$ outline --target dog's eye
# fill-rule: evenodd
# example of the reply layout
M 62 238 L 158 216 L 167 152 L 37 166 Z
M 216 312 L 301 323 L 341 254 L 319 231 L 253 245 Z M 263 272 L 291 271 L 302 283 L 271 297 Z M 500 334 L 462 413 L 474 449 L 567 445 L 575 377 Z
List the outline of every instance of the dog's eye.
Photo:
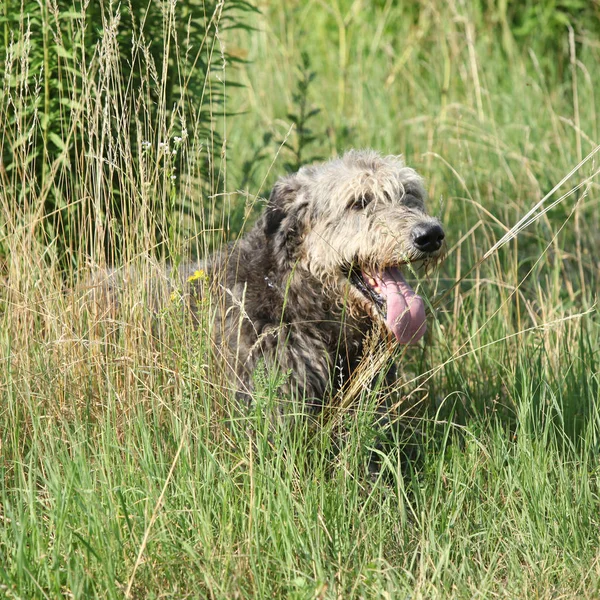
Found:
M 355 197 L 351 204 L 350 203 L 350 208 L 354 210 L 361 210 L 367 207 L 369 203 L 371 203 L 373 199 L 373 195 L 369 192 L 365 192 Z
M 423 205 L 423 201 L 415 195 L 407 193 L 402 197 L 401 203 L 405 206 L 409 208 L 420 209 Z

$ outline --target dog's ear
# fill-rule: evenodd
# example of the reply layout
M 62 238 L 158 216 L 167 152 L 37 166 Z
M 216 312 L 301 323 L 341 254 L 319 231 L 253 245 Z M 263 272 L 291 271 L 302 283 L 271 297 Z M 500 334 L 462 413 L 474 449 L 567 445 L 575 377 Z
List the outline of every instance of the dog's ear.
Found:
M 301 185 L 297 177 L 293 175 L 281 179 L 277 181 L 272 191 L 263 216 L 263 230 L 268 241 L 272 244 L 275 256 L 283 263 L 288 264 L 296 259 L 298 248 L 302 240 L 305 227 L 305 222 L 307 214 L 308 202 L 301 197 Z

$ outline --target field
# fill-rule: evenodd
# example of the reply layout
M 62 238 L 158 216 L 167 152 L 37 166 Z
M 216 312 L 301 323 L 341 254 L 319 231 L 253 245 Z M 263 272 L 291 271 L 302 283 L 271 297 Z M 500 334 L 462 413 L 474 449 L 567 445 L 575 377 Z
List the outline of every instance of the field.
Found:
M 292 598 L 297 599 L 600 598 L 600 326 L 598 320 L 600 269 L 600 6 L 597 1 L 494 2 L 365 0 L 242 2 L 17 2 L 7 0 L 0 9 L 3 36 L 0 120 L 0 593 L 8 598 Z M 195 330 L 181 313 L 178 289 L 156 315 L 138 281 L 124 289 L 117 312 L 93 302 L 93 274 L 108 266 L 130 268 L 146 280 L 160 280 L 163 265 L 206 253 L 251 225 L 277 177 L 308 162 L 336 155 L 353 146 L 401 155 L 426 178 L 430 212 L 444 221 L 449 251 L 446 261 L 423 282 L 430 308 L 428 343 L 398 353 L 400 376 L 395 393 L 401 408 L 396 448 L 384 455 L 379 477 L 367 477 L 363 463 L 373 441 L 374 395 L 365 390 L 344 418 L 350 441 L 334 456 L 326 423 L 319 432 L 301 426 L 269 432 L 274 381 L 258 372 L 256 409 L 244 420 L 231 411 L 232 393 L 215 363 L 208 321 Z

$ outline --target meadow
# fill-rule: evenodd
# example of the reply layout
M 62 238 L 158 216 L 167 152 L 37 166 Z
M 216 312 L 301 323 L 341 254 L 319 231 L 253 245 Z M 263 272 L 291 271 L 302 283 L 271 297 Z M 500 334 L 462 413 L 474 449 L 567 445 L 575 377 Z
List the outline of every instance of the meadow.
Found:
M 1 8 L 3 77 L 0 100 L 0 593 L 7 598 L 292 598 L 297 599 L 600 598 L 600 326 L 598 322 L 600 227 L 600 5 L 582 0 L 506 1 L 376 0 L 292 1 L 82 2 L 6 0 Z M 446 261 L 422 281 L 430 309 L 427 343 L 397 352 L 400 374 L 394 394 L 400 406 L 395 448 L 381 456 L 381 474 L 368 478 L 363 463 L 372 445 L 375 395 L 365 388 L 354 400 L 355 409 L 336 416 L 345 420 L 349 442 L 334 456 L 328 429 L 281 428 L 274 437 L 267 414 L 275 399 L 269 374 L 257 373 L 256 409 L 243 420 L 232 409 L 232 392 L 214 360 L 208 318 L 196 328 L 182 315 L 177 289 L 157 315 L 150 307 L 143 284 L 125 288 L 116 312 L 93 301 L 93 274 L 107 267 L 136 269 L 143 280 L 161 280 L 164 263 L 178 264 L 237 237 L 253 223 L 277 177 L 306 163 L 334 156 L 353 146 L 401 155 L 426 178 L 430 212 L 443 220 L 449 247 Z

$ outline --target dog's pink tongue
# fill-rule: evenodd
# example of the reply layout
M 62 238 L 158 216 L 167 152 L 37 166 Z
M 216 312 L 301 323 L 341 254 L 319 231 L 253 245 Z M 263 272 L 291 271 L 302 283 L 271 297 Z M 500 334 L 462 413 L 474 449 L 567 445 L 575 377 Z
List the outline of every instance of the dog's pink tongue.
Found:
M 424 303 L 422 298 L 416 294 L 406 281 L 398 268 L 393 267 L 385 269 L 379 274 L 375 274 L 375 278 L 380 287 L 381 293 L 386 299 L 387 307 L 387 314 L 386 321 L 387 325 L 400 343 L 405 344 L 418 342 L 426 332 L 426 320 Z

